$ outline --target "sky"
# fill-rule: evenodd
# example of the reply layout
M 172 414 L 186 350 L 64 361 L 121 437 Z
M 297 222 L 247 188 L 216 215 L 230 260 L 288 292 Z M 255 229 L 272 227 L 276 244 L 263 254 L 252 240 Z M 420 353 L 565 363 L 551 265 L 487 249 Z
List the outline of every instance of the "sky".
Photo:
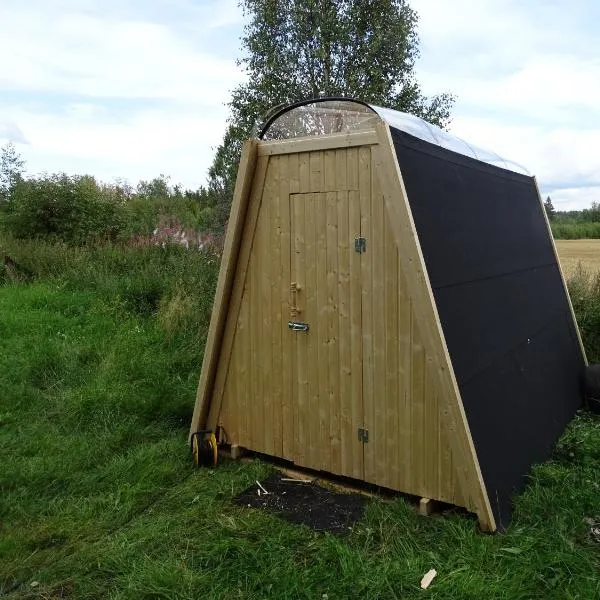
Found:
M 234 0 L 0 0 L 0 146 L 11 140 L 26 161 L 27 173 L 57 172 L 91 174 L 106 182 L 124 178 L 133 184 L 164 174 L 189 189 L 203 185 L 215 150 L 226 128 L 228 94 L 245 78 L 237 63 L 244 16 Z M 600 37 L 596 33 L 600 25 L 600 2 L 593 0 L 414 0 L 409 4 L 419 15 L 420 56 L 415 74 L 426 95 L 447 91 L 457 96 L 449 131 L 478 146 L 488 148 L 525 167 L 537 177 L 543 196 L 550 195 L 557 210 L 584 208 L 600 198 Z

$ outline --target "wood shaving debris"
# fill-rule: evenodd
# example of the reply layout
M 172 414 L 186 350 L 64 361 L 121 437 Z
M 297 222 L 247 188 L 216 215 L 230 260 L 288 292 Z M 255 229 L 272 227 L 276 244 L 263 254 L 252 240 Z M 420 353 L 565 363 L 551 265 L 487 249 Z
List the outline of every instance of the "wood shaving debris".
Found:
M 261 490 L 266 495 L 269 493 L 261 484 L 257 479 L 256 482 L 256 483 Z
M 432 569 L 426 573 L 422 579 L 420 585 L 422 589 L 427 589 L 430 585 L 433 580 L 436 576 L 438 572 L 434 569 Z

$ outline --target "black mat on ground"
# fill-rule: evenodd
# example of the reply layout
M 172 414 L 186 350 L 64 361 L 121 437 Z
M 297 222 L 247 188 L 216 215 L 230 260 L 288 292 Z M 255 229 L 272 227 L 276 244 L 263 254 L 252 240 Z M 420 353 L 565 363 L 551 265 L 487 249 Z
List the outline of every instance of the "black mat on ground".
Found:
M 499 527 L 510 523 L 512 495 L 523 488 L 532 464 L 548 459 L 554 444 L 582 402 L 581 383 L 584 365 L 567 299 L 533 178 L 472 159 L 392 129 L 394 143 L 447 344 L 457 379 L 489 498 Z
M 338 493 L 314 483 L 304 483 L 300 481 L 282 481 L 281 474 L 275 473 L 259 484 L 269 493 L 265 494 L 259 485 L 255 483 L 239 495 L 234 501 L 241 506 L 264 509 L 275 513 L 283 519 L 296 524 L 303 524 L 317 531 L 328 532 L 339 534 L 349 533 L 353 525 L 363 517 L 367 498 L 361 494 L 347 493 Z

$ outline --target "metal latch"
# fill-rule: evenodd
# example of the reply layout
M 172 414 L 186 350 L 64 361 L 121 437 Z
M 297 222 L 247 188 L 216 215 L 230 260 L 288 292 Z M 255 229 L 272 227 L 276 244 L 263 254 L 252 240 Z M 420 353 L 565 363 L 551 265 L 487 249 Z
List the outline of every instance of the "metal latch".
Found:
M 358 253 L 365 253 L 366 251 L 366 238 L 360 237 L 356 238 L 355 239 L 355 251 Z
M 368 443 L 369 439 L 369 433 L 368 429 L 360 428 L 358 430 L 358 440 L 363 443 Z
M 303 331 L 305 332 L 309 330 L 309 324 L 307 323 L 297 322 L 293 321 L 289 321 L 288 324 L 288 328 L 294 331 Z

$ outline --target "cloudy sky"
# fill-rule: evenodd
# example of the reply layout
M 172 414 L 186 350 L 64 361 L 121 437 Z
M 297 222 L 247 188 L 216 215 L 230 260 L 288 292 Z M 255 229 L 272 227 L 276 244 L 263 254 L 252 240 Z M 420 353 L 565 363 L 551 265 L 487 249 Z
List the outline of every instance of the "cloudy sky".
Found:
M 0 146 L 10 139 L 26 159 L 28 172 L 90 173 L 107 182 L 122 177 L 133 183 L 162 173 L 192 189 L 205 182 L 207 168 L 224 131 L 228 93 L 243 77 L 236 66 L 243 15 L 234 0 L 0 0 Z M 426 92 L 450 91 L 457 96 L 451 131 L 469 141 L 522 164 L 538 177 L 544 195 L 549 194 L 558 209 L 580 208 L 600 199 L 600 40 L 600 3 L 596 0 L 412 0 L 411 5 L 420 15 L 421 56 L 416 73 Z

